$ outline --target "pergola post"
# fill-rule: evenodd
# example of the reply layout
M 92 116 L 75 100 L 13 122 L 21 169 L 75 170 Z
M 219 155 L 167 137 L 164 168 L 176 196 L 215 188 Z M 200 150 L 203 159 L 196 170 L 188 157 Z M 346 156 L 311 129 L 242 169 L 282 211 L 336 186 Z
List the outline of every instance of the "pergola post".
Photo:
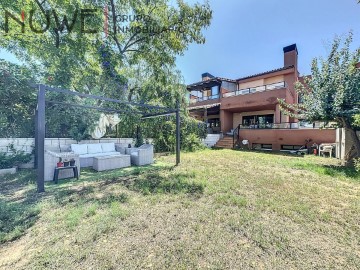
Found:
M 40 193 L 45 191 L 44 182 L 44 155 L 45 133 L 45 85 L 39 85 L 37 102 L 36 121 L 36 136 L 35 140 L 36 146 L 37 168 L 37 191 Z
M 177 101 L 176 106 L 176 165 L 179 165 L 180 163 L 180 112 L 179 101 Z

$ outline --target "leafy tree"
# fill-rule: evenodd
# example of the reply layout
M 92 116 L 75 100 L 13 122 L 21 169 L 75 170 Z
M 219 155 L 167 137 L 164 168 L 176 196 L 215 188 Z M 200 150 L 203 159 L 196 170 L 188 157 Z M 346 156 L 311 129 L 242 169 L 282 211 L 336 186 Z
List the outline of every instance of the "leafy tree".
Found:
M 0 59 L 0 98 L 1 102 L 0 111 L 0 133 L 2 137 L 31 137 L 34 133 L 34 113 L 36 105 L 36 91 L 28 85 L 30 84 L 28 83 L 37 81 L 34 74 L 27 68 L 14 64 L 8 62 L 4 60 Z
M 305 78 L 305 83 L 296 82 L 296 90 L 301 97 L 303 102 L 299 104 L 287 104 L 284 100 L 280 100 L 283 110 L 288 114 L 294 117 L 311 121 L 336 121 L 339 127 L 343 127 L 350 136 L 352 147 L 350 152 L 346 154 L 346 162 L 350 161 L 354 158 L 360 156 L 360 142 L 356 132 L 356 119 L 358 119 L 356 115 L 360 113 L 360 70 L 358 64 L 360 60 L 360 47 L 353 52 L 349 49 L 352 42 L 353 35 L 351 32 L 344 42 L 340 37 L 335 37 L 330 53 L 326 59 L 320 58 L 315 58 L 312 63 L 311 76 Z
M 27 27 L 24 34 L 20 32 L 21 28 L 14 20 L 10 20 L 10 31 L 0 42 L 0 46 L 12 52 L 29 63 L 36 59 L 48 74 L 51 79 L 45 83 L 73 89 L 84 92 L 101 93 L 106 91 L 118 92 L 118 98 L 124 96 L 123 80 L 119 85 L 118 80 L 122 75 L 133 72 L 133 67 L 140 65 L 149 74 L 155 77 L 164 70 L 174 70 L 176 56 L 184 53 L 190 43 L 203 43 L 205 39 L 202 33 L 202 29 L 210 25 L 211 11 L 208 3 L 191 5 L 179 0 L 176 5 L 171 5 L 169 0 L 69 0 L 20 1 L 6 0 L 1 2 L 0 7 L 4 10 L 10 10 L 19 15 L 23 9 L 27 19 L 31 11 L 36 10 L 33 16 L 37 29 L 45 28 L 46 18 L 50 13 L 50 27 L 45 33 L 39 34 L 31 32 Z M 68 21 L 75 17 L 76 10 L 88 7 L 97 7 L 99 12 L 86 19 L 86 28 L 95 29 L 99 32 L 94 34 L 80 33 L 81 25 L 80 18 L 76 20 L 71 31 L 61 23 L 66 15 Z M 102 9 L 109 8 L 107 19 L 109 23 L 108 36 L 104 37 L 102 30 L 104 23 Z M 131 88 L 127 96 L 131 100 L 132 94 L 139 88 Z M 58 22 L 54 21 L 53 10 L 58 14 Z M 4 18 L 0 17 L 0 23 L 4 26 Z
M 183 54 L 191 43 L 204 43 L 205 39 L 201 31 L 210 25 L 212 14 L 209 3 L 191 5 L 179 0 L 173 5 L 170 0 L 45 0 L 23 1 L 3 0 L 0 4 L 1 11 L 9 10 L 19 18 L 23 10 L 27 23 L 32 9 L 36 11 L 33 15 L 35 29 L 44 29 L 47 23 L 47 17 L 50 13 L 50 24 L 48 30 L 42 34 L 32 33 L 26 26 L 25 33 L 21 33 L 21 28 L 15 20 L 10 20 L 10 31 L 0 41 L 0 46 L 13 53 L 24 62 L 40 71 L 37 75 L 40 81 L 48 85 L 67 88 L 86 93 L 97 94 L 130 101 L 143 102 L 175 108 L 175 102 L 184 96 L 185 88 L 181 81 L 181 75 L 175 68 L 176 57 Z M 70 130 L 67 124 L 72 121 L 72 110 L 53 106 L 59 113 L 54 115 L 59 121 L 48 122 L 52 134 L 61 135 Z M 81 33 L 81 21 L 76 19 L 72 31 L 66 26 L 71 24 L 77 9 L 97 7 L 99 11 L 86 18 L 86 29 L 99 29 L 98 33 L 92 34 Z M 139 117 L 134 114 L 121 117 L 134 127 L 139 121 Z M 108 36 L 103 33 L 104 17 L 103 10 L 107 10 Z M 124 109 L 124 105 L 104 104 L 98 101 L 95 105 Z M 0 24 L 4 32 L 4 17 L 0 16 Z M 54 20 L 53 9 L 58 14 L 58 21 Z M 65 125 L 61 118 L 70 119 Z M 75 133 L 82 135 L 85 129 L 81 130 Z M 62 24 L 66 15 L 68 22 Z M 182 99 L 181 105 L 185 108 L 185 103 Z

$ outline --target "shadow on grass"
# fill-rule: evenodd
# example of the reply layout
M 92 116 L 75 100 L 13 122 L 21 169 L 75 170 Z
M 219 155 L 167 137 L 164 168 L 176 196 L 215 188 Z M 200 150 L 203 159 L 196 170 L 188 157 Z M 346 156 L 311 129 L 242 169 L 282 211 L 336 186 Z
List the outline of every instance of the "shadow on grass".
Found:
M 137 178 L 133 181 L 125 183 L 128 189 L 139 192 L 145 195 L 151 194 L 164 193 L 176 194 L 181 193 L 194 194 L 202 194 L 204 190 L 204 185 L 198 183 L 192 182 L 187 181 L 195 176 L 194 175 L 185 173 L 180 173 L 172 174 L 165 176 L 162 175 L 158 172 L 154 172 L 142 176 Z
M 39 217 L 40 209 L 37 204 L 39 197 L 36 193 L 34 186 L 30 184 L 33 183 L 35 172 L 32 170 L 24 170 L 14 175 L 6 175 L 0 182 L 1 197 L 0 198 L 0 244 L 8 241 L 12 241 L 23 235 L 25 231 L 33 225 Z
M 22 236 L 38 219 L 41 208 L 39 202 L 45 198 L 50 198 L 54 199 L 54 207 L 70 204 L 78 206 L 85 206 L 89 203 L 93 203 L 110 207 L 114 204 L 123 203 L 127 203 L 130 199 L 128 194 L 124 192 L 121 193 L 117 192 L 107 191 L 106 186 L 113 185 L 117 183 L 125 187 L 129 190 L 145 195 L 156 194 L 173 194 L 184 193 L 192 195 L 202 194 L 204 190 L 204 185 L 192 182 L 193 174 L 174 172 L 173 166 L 161 166 L 155 167 L 147 166 L 99 173 L 91 170 L 84 170 L 81 181 L 66 179 L 62 180 L 56 185 L 52 183 L 46 183 L 46 192 L 41 194 L 37 194 L 35 182 L 36 176 L 34 170 L 28 170 L 20 172 L 15 175 L 8 176 L 0 181 L 0 188 L 1 192 L 0 201 L 0 243 L 14 240 Z
M 257 150 L 239 149 L 235 149 L 234 151 L 250 153 L 257 153 L 269 155 L 274 156 L 283 156 L 288 157 L 303 158 L 306 156 L 304 155 L 296 154 L 292 154 L 288 152 L 274 151 L 265 151 Z
M 355 168 L 348 167 L 337 165 L 339 166 L 333 165 L 326 165 L 310 163 L 303 163 L 305 164 L 299 163 L 301 164 L 295 164 L 295 167 L 300 169 L 304 169 L 315 172 L 322 175 L 326 175 L 336 177 L 346 177 L 348 178 L 360 180 L 360 173 L 356 172 Z

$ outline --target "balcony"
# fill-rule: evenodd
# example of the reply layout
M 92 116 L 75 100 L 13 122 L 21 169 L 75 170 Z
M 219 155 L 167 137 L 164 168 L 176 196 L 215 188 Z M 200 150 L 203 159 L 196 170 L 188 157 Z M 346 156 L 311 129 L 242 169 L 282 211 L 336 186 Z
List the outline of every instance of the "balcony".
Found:
M 189 100 L 189 104 L 190 106 L 198 103 L 203 103 L 210 104 L 214 102 L 219 102 L 220 96 L 218 93 L 217 95 L 207 96 L 200 97 L 196 98 L 193 98 Z
M 333 124 L 331 124 L 323 122 L 319 122 L 311 123 L 304 121 L 300 121 L 298 122 L 293 122 L 273 123 L 260 123 L 252 125 L 240 125 L 237 127 L 241 130 L 246 129 L 334 129 L 334 128 Z
M 255 93 L 260 92 L 266 91 L 279 89 L 284 88 L 286 88 L 286 82 L 279 82 L 272 84 L 264 85 L 256 87 L 249 88 L 237 90 L 233 92 L 225 93 L 223 94 L 223 98 L 231 97 L 235 96 L 251 94 Z

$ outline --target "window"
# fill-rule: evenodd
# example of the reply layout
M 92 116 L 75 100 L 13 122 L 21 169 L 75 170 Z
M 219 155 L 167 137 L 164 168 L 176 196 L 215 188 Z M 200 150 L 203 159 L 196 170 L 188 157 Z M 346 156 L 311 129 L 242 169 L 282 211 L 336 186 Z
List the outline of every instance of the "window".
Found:
M 289 151 L 294 150 L 298 150 L 303 146 L 295 145 L 281 145 L 281 150 L 287 150 Z
M 255 150 L 272 150 L 272 144 L 252 144 L 252 148 Z
M 264 149 L 268 150 L 272 150 L 272 144 L 261 144 L 261 148 Z
M 219 94 L 219 87 L 218 86 L 214 86 L 213 88 L 212 86 L 212 95 L 214 96 Z
M 220 127 L 220 120 L 219 118 L 216 118 L 212 119 L 208 119 L 208 127 L 212 128 L 215 127 Z
M 274 123 L 274 115 L 272 114 L 268 115 L 261 115 L 243 116 L 242 126 L 248 126 L 252 128 L 272 128 L 272 124 Z

